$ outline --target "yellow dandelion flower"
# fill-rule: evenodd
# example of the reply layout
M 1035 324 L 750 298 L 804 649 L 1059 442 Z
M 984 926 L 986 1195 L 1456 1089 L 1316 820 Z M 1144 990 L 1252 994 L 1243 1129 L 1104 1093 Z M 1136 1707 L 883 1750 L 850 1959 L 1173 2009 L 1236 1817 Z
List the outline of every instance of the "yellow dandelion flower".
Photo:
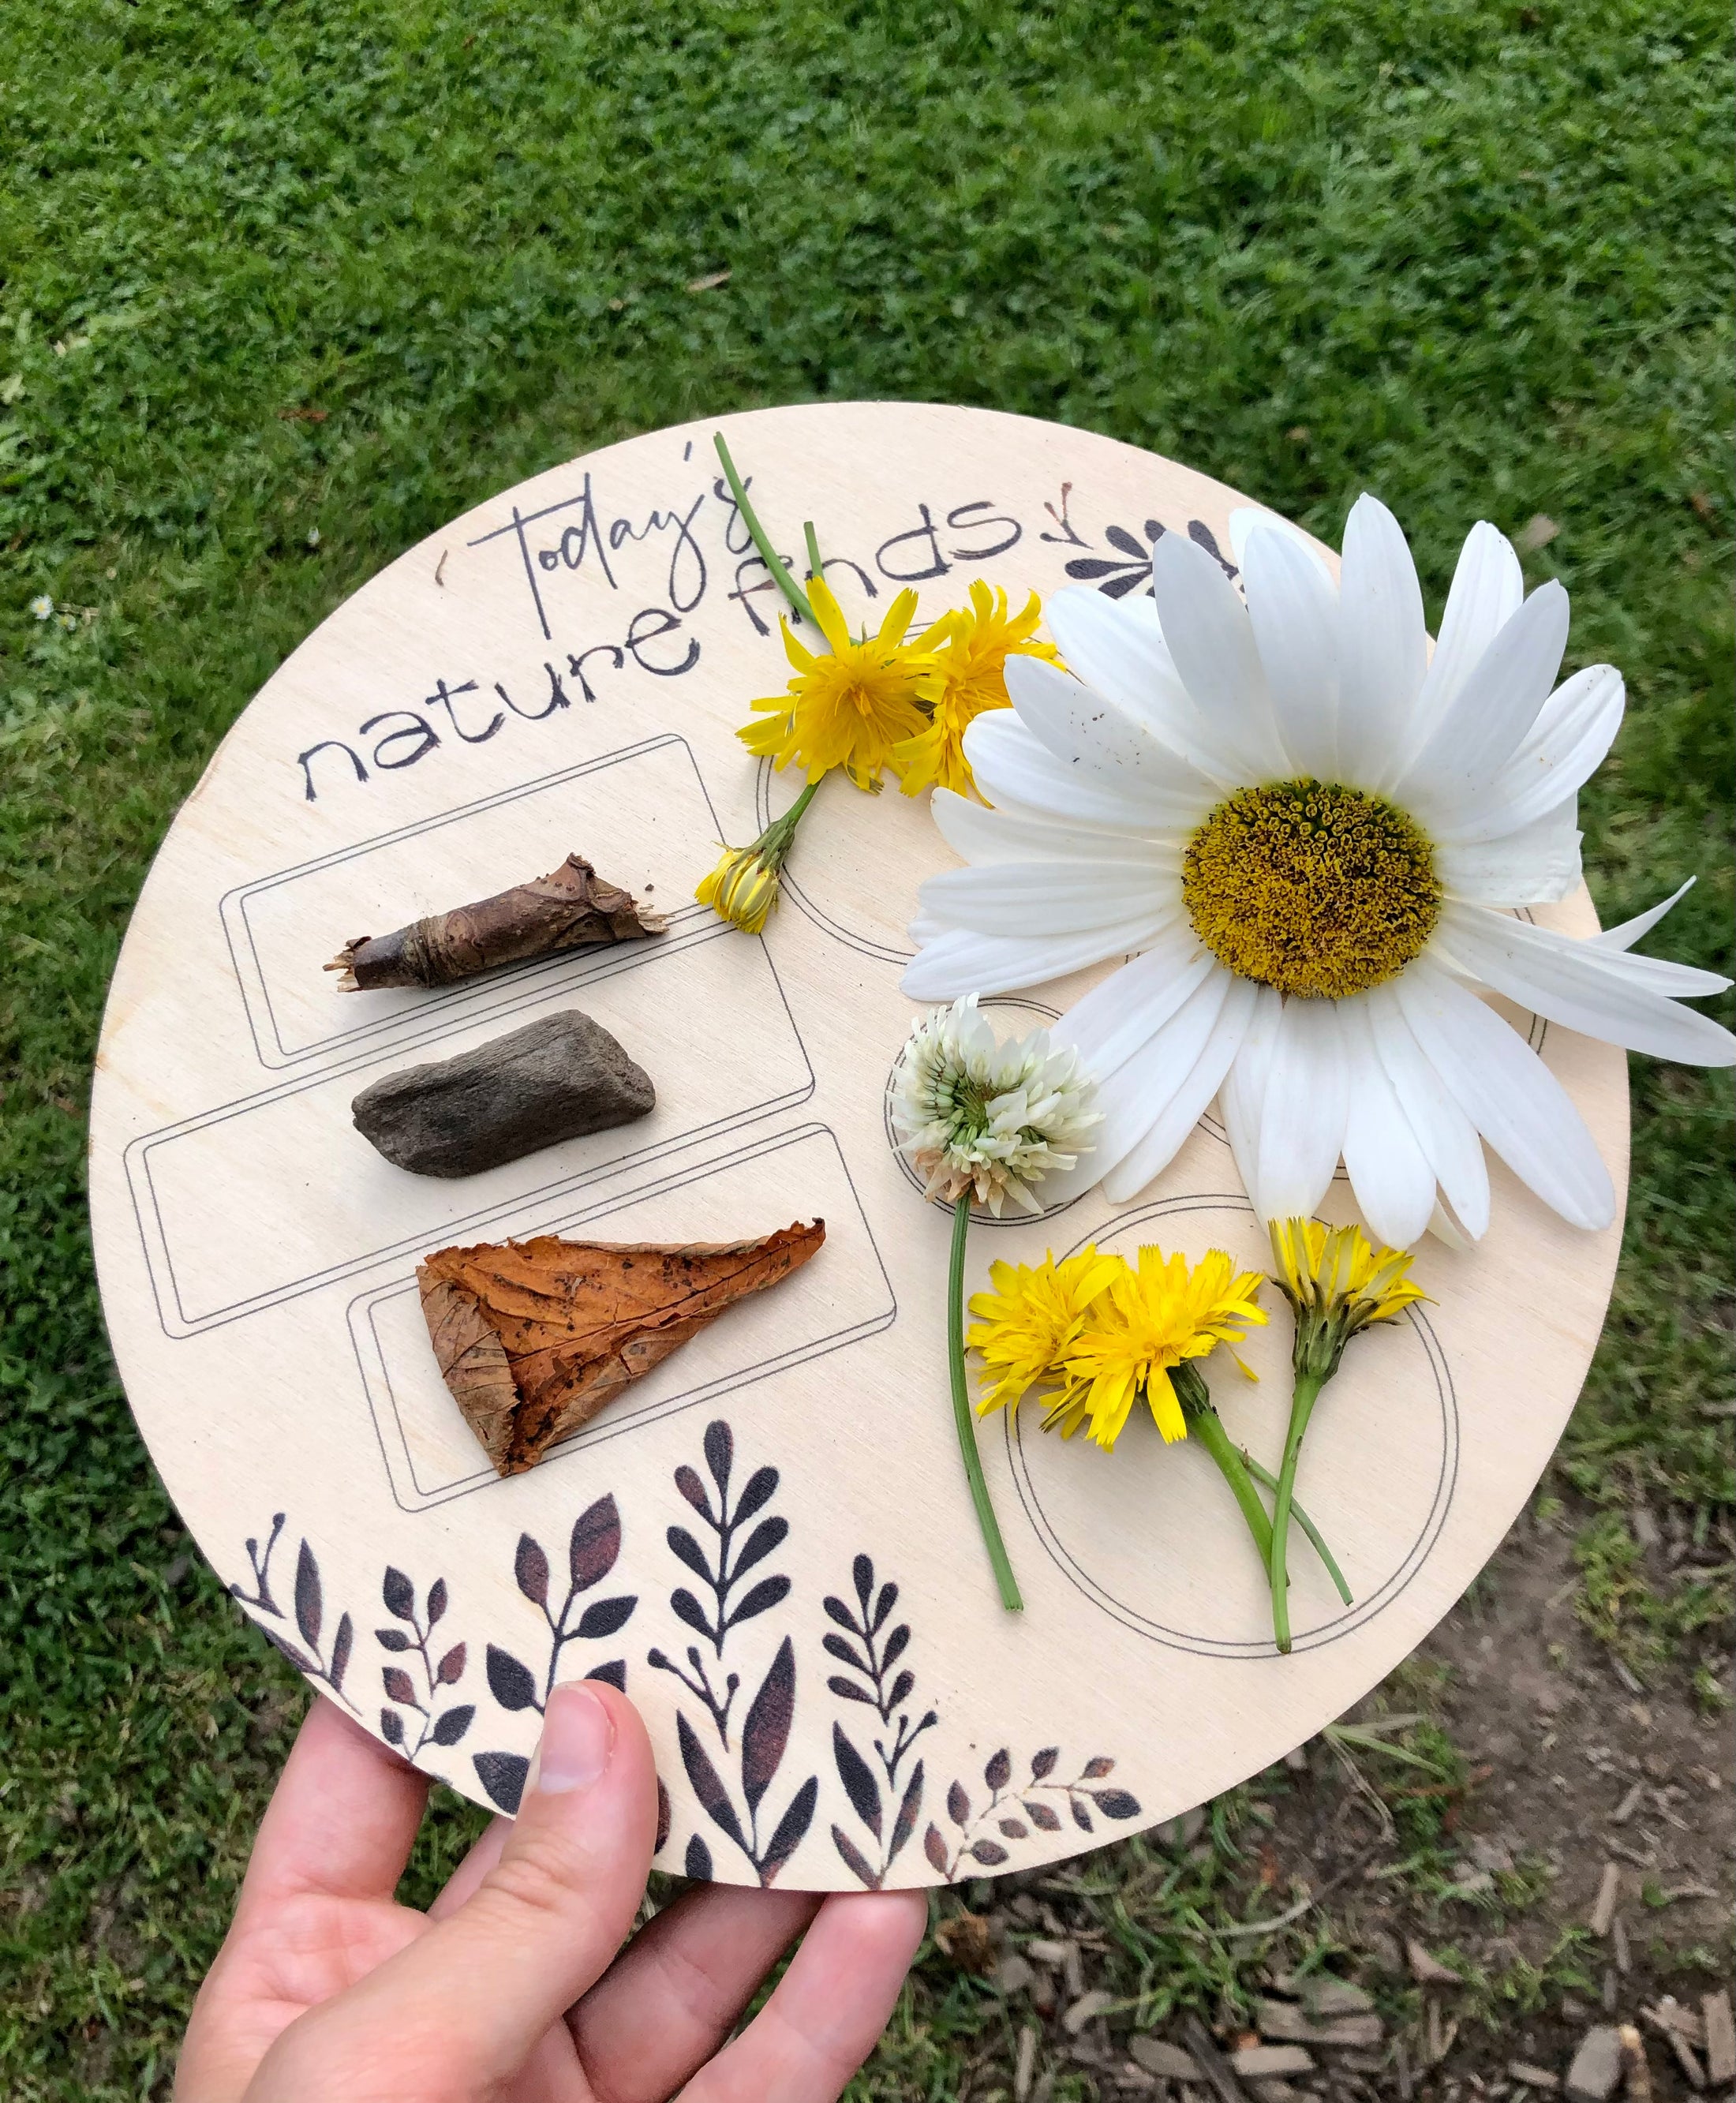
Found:
M 1148 1245 L 1139 1249 L 1137 1269 L 1126 1266 L 1109 1286 L 1065 1360 L 1065 1375 L 1077 1388 L 1077 1407 L 1068 1400 L 1063 1430 L 1078 1428 L 1088 1419 L 1092 1441 L 1112 1449 L 1142 1392 L 1166 1443 L 1186 1438 L 1188 1425 L 1167 1373 L 1186 1361 L 1205 1357 L 1221 1342 L 1232 1345 L 1243 1340 L 1249 1325 L 1263 1325 L 1268 1318 L 1254 1300 L 1263 1278 L 1257 1272 L 1237 1273 L 1228 1254 L 1214 1249 L 1191 1268 L 1180 1253 L 1165 1259 L 1159 1248 Z
M 1123 1266 L 1119 1257 L 1099 1255 L 1094 1245 L 1057 1262 L 1050 1253 L 1037 1267 L 995 1261 L 989 1269 L 993 1291 L 973 1296 L 969 1311 L 978 1318 L 966 1335 L 966 1345 L 979 1352 L 990 1381 L 977 1405 L 980 1415 L 1018 1403 L 1031 1387 L 1055 1375 L 1084 1325 L 1088 1310 Z
M 942 638 L 937 657 L 939 683 L 932 700 L 933 716 L 927 727 L 894 749 L 890 758 L 907 795 L 939 785 L 964 795 L 975 789 L 972 772 L 962 750 L 965 731 L 979 714 L 1010 705 L 1005 677 L 1006 660 L 1014 655 L 1037 656 L 1059 665 L 1061 660 L 1052 644 L 1034 638 L 1041 616 L 1041 601 L 1033 591 L 1021 614 L 1011 616 L 1006 593 L 979 580 L 970 585 L 970 606 L 943 616 L 931 632 Z
M 1276 1271 L 1275 1280 L 1297 1316 L 1296 1372 L 1330 1378 L 1350 1336 L 1374 1323 L 1393 1320 L 1409 1306 L 1428 1297 L 1406 1275 L 1414 1259 L 1411 1251 L 1374 1247 L 1357 1225 L 1330 1228 L 1312 1220 L 1293 1219 L 1268 1223 Z
M 892 602 L 877 634 L 853 639 L 832 591 L 818 576 L 807 584 L 807 598 L 828 650 L 811 653 L 784 623 L 784 647 L 794 671 L 785 693 L 753 702 L 758 719 L 736 733 L 751 752 L 771 758 L 779 769 L 795 763 L 814 780 L 840 767 L 859 789 L 873 789 L 896 746 L 917 736 L 928 724 L 927 708 L 939 692 L 939 674 L 934 651 L 939 631 L 930 629 L 912 640 L 906 640 L 917 605 L 917 594 L 905 590 Z

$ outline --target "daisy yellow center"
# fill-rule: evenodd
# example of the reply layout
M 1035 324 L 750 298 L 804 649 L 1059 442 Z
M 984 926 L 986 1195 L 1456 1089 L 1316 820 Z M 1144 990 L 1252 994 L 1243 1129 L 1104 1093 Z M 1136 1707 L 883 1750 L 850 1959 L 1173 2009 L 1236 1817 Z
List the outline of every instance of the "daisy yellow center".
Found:
M 1220 962 L 1237 974 L 1295 996 L 1344 998 L 1396 976 L 1426 946 L 1439 916 L 1441 893 L 1429 841 L 1408 816 L 1376 795 L 1310 779 L 1243 789 L 1218 806 L 1193 835 L 1183 857 L 1183 896 L 1195 931 Z

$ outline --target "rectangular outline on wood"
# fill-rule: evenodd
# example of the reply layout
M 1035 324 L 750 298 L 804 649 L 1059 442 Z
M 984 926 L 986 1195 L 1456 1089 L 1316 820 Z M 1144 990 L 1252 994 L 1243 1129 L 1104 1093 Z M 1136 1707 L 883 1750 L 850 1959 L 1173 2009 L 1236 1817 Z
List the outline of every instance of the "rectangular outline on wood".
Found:
M 897 1319 L 897 1300 L 848 1165 L 832 1127 L 816 1121 L 679 1169 L 573 1213 L 538 1218 L 512 1230 L 516 1234 L 562 1233 L 602 1220 L 642 1198 L 705 1180 L 717 1173 L 820 1136 L 830 1143 L 879 1271 L 886 1300 L 882 1311 L 743 1368 L 633 1411 L 613 1402 L 601 1416 L 550 1450 L 559 1454 L 589 1447 L 878 1333 Z M 416 1290 L 413 1274 L 370 1289 L 351 1300 L 346 1310 L 347 1327 L 393 1501 L 404 1512 L 420 1512 L 507 1481 L 486 1465 L 455 1483 L 424 1492 L 418 1483 L 375 1320 L 379 1305 Z
M 331 1065 L 132 1140 L 123 1158 L 135 1215 L 162 1327 L 171 1339 L 189 1338 L 371 1269 L 428 1240 L 424 1232 L 204 1314 L 186 1314 L 150 1172 L 150 1149 L 373 1064 L 384 1049 L 376 1044 Z M 792 1109 L 812 1098 L 815 1084 L 811 1063 L 763 937 L 748 937 L 758 944 L 806 1078 L 805 1085 L 663 1140 L 450 1222 L 438 1231 L 448 1237 L 484 1229 L 526 1204 L 602 1182 L 626 1170 L 685 1149 L 707 1137 Z M 545 998 L 547 985 L 520 982 L 515 1007 Z M 666 941 L 637 953 L 633 963 L 645 965 L 673 954 Z M 477 1018 L 467 1012 L 452 1020 L 461 1029 Z M 718 920 L 719 934 L 739 933 Z
M 268 1069 L 280 1069 L 335 1052 L 343 1056 L 364 1043 L 397 1034 L 405 1044 L 420 1041 L 429 1033 L 424 1018 L 460 1005 L 468 1007 L 488 991 L 565 969 L 576 985 L 625 965 L 617 944 L 594 951 L 573 951 L 500 969 L 451 987 L 431 990 L 417 1007 L 359 1023 L 295 1051 L 284 1046 L 246 909 L 250 898 L 306 875 L 508 804 L 588 774 L 672 747 L 679 747 L 686 757 L 715 835 L 721 837 L 713 807 L 687 740 L 678 734 L 665 733 L 353 844 L 232 889 L 219 900 L 219 912 L 256 1055 Z M 708 908 L 690 905 L 674 913 L 664 947 L 706 938 L 726 927 Z

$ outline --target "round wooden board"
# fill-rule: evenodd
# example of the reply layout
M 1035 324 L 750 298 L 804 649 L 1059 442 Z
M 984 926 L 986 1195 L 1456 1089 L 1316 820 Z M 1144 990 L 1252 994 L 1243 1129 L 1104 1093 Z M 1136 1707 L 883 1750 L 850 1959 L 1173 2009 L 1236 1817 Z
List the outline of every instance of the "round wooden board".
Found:
M 128 1394 L 151 1454 L 194 1536 L 255 1621 L 322 1687 L 468 1796 L 512 1805 L 552 1675 L 619 1675 L 649 1720 L 668 1803 L 664 1867 L 806 1888 L 927 1883 L 1047 1861 L 1170 1816 L 1257 1772 L 1340 1714 L 1414 1648 L 1497 1547 L 1559 1438 L 1601 1327 L 1619 1238 L 1568 1229 L 1494 1163 L 1494 1225 L 1472 1254 L 1426 1245 L 1417 1270 L 1434 1304 L 1355 1343 L 1310 1432 L 1299 1487 L 1355 1589 L 1348 1611 L 1299 1554 L 1294 1655 L 1274 1654 L 1260 1570 L 1207 1456 L 1136 1422 L 1112 1455 L 1041 1434 L 1034 1412 L 982 1426 L 985 1464 L 1028 1607 L 1010 1617 L 997 1604 L 955 1452 L 943 1354 L 948 1216 L 921 1202 L 886 1141 L 884 1082 L 914 1012 L 897 985 L 919 881 L 952 861 L 920 799 L 827 784 L 799 840 L 785 904 L 762 939 L 726 929 L 691 898 L 721 840 L 746 843 L 794 786 L 756 767 L 733 736 L 752 698 L 783 687 L 777 601 L 718 478 L 708 420 L 611 446 L 491 500 L 394 562 L 311 635 L 243 713 L 180 814 L 150 873 L 113 981 L 93 1100 L 91 1198 L 105 1311 Z M 1152 520 L 1228 554 L 1232 491 L 1180 466 L 1087 433 L 978 410 L 861 403 L 761 411 L 721 423 L 778 544 L 793 556 L 810 516 L 848 614 L 875 621 L 907 580 L 931 618 L 983 576 L 1010 591 L 1139 588 Z M 736 1238 L 821 1215 L 828 1240 L 806 1269 L 718 1320 L 528 1474 L 497 1480 L 441 1383 L 419 1310 L 414 1266 L 439 1246 L 556 1230 L 603 1240 Z M 652 1117 L 455 1182 L 390 1167 L 351 1127 L 349 1101 L 371 1079 L 576 1004 L 612 1030 L 656 1081 Z M 662 941 L 548 960 L 435 993 L 341 994 L 322 967 L 341 944 L 549 870 L 573 849 L 673 915 Z M 1220 1127 L 1209 1115 L 1156 1186 L 1119 1212 L 1092 1191 L 1044 1221 L 973 1229 L 973 1285 L 992 1259 L 1145 1242 L 1266 1260 Z M 1623 1055 L 1553 1028 L 1540 1041 L 1621 1181 L 1627 1140 Z M 1234 1435 L 1275 1463 L 1287 1398 L 1288 1313 L 1250 1346 L 1259 1387 L 1214 1360 L 1210 1381 Z M 1077 998 L 1088 975 L 1001 1003 L 1007 1027 Z M 1583 932 L 1595 924 L 1584 893 L 1543 918 Z

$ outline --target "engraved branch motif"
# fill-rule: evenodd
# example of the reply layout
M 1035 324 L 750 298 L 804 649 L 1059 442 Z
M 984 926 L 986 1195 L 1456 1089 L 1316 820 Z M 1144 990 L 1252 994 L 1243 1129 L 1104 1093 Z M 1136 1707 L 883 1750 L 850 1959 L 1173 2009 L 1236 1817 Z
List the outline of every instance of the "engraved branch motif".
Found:
M 466 1669 L 467 1647 L 462 1641 L 446 1648 L 437 1660 L 431 1647 L 435 1628 L 445 1614 L 448 1597 L 445 1580 L 437 1578 L 428 1589 L 424 1612 L 419 1616 L 414 1581 L 394 1567 L 388 1567 L 383 1581 L 383 1599 L 388 1612 L 408 1628 L 384 1627 L 375 1630 L 376 1641 L 388 1654 L 419 1659 L 422 1687 L 405 1665 L 388 1664 L 382 1668 L 383 1685 L 389 1705 L 380 1709 L 381 1731 L 387 1741 L 414 1761 L 428 1745 L 449 1749 L 464 1738 L 475 1714 L 474 1703 L 440 1705 L 443 1691 L 456 1685 Z M 407 1723 L 399 1711 L 405 1708 L 420 1722 Z
M 295 1625 L 300 1644 L 258 1619 L 261 1614 L 281 1621 L 286 1618 L 272 1593 L 269 1579 L 273 1557 L 286 1520 L 285 1513 L 273 1514 L 271 1532 L 262 1553 L 255 1538 L 249 1537 L 245 1545 L 253 1572 L 254 1590 L 250 1594 L 239 1585 L 231 1585 L 230 1593 L 251 1614 L 264 1636 L 302 1673 L 325 1687 L 353 1713 L 360 1714 L 342 1687 L 353 1646 L 353 1623 L 348 1612 L 342 1612 L 334 1631 L 329 1653 L 322 1647 L 326 1607 L 317 1561 L 305 1536 L 300 1541 L 294 1579 L 292 1598 Z

